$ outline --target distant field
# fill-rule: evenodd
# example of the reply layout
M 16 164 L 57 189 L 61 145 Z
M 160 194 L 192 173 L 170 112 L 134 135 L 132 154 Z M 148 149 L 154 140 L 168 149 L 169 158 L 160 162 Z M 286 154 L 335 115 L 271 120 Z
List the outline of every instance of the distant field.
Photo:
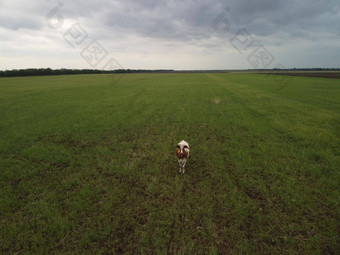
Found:
M 263 72 L 261 73 L 268 74 L 282 75 L 295 76 L 314 77 L 325 78 L 329 78 L 340 79 L 340 71 L 290 71 L 284 72 L 286 71 L 281 71 L 277 72 L 274 71 L 270 72 Z
M 42 254 L 61 253 L 84 254 L 327 254 L 339 254 L 340 248 L 340 127 L 340 85 L 338 80 L 306 77 L 290 77 L 289 82 L 284 82 L 276 75 L 235 73 L 187 74 L 81 75 L 11 78 L 0 78 L 0 234 L 2 254 Z M 182 139 L 188 140 L 191 148 L 191 157 L 187 164 L 185 176 L 179 175 L 174 146 Z

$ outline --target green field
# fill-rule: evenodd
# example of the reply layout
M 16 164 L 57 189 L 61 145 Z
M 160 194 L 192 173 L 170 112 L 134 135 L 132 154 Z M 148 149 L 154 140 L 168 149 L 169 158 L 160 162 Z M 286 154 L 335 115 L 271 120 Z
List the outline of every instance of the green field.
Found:
M 193 74 L 157 74 L 83 75 L 7 78 L 0 78 L 0 200 L 0 254 L 41 254 L 62 253 L 85 254 L 340 254 L 340 85 L 337 79 L 290 77 L 289 83 L 282 83 L 278 76 L 268 74 L 216 73 Z M 191 153 L 184 175 L 179 175 L 175 147 L 183 138 L 190 143 Z

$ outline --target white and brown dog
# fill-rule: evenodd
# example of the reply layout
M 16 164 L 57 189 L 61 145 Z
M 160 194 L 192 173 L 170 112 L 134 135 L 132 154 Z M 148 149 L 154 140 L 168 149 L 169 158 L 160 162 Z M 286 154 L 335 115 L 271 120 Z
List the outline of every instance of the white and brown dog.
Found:
M 178 159 L 179 167 L 179 173 L 185 174 L 185 167 L 184 169 L 187 160 L 189 156 L 190 150 L 189 144 L 185 141 L 183 140 L 177 145 L 176 154 Z

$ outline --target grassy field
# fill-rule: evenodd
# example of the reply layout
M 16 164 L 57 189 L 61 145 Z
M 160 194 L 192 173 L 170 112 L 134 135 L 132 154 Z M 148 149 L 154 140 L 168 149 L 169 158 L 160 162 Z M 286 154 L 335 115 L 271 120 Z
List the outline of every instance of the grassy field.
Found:
M 269 74 L 282 75 L 297 76 L 312 77 L 329 78 L 340 79 L 340 71 L 287 71 L 270 71 L 272 72 L 265 71 L 261 71 L 256 73 Z
M 202 74 L 137 74 L 121 75 L 118 80 L 115 75 L 88 75 L 5 78 L 0 79 L 0 200 L 0 245 L 2 254 L 39 254 L 62 253 L 85 254 L 319 254 L 339 254 L 340 248 L 340 127 L 340 80 L 308 77 L 290 77 L 289 83 L 279 83 L 278 76 L 253 74 Z M 185 175 L 179 175 L 175 147 L 183 139 L 189 142 L 191 149 Z

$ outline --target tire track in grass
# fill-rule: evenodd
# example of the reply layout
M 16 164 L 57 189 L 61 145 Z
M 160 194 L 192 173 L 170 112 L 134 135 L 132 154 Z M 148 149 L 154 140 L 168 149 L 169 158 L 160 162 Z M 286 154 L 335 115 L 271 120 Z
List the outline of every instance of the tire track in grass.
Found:
M 268 190 L 269 186 L 266 182 L 270 181 L 261 174 L 259 177 L 253 178 L 252 173 L 248 174 L 246 169 L 249 167 L 253 168 L 252 163 L 246 159 L 241 162 L 241 164 L 234 164 L 232 160 L 223 160 L 228 170 L 228 174 L 234 186 L 237 187 L 238 192 L 244 193 L 244 203 L 248 203 L 247 200 L 252 202 L 250 203 L 250 207 L 242 204 L 236 205 L 236 207 L 242 206 L 246 206 L 245 209 L 249 210 L 249 219 L 240 217 L 234 212 L 234 217 L 238 218 L 242 220 L 239 226 L 244 229 L 240 232 L 245 232 L 248 239 L 253 241 L 253 248 L 261 250 L 262 249 L 261 245 L 256 244 L 255 240 L 258 239 L 254 235 L 257 231 L 258 227 L 253 222 L 255 219 L 250 215 L 258 215 L 259 218 L 255 222 L 265 216 L 263 210 L 264 206 L 267 202 L 268 198 Z M 242 120 L 249 119 L 257 111 L 252 108 L 234 93 L 231 93 L 230 87 L 225 85 L 220 84 L 224 89 L 228 88 L 227 93 L 235 108 L 244 109 L 240 120 L 236 123 L 230 123 L 236 128 L 229 129 L 229 133 L 236 135 L 240 131 L 245 137 L 250 136 L 246 144 L 251 147 L 252 145 L 256 146 L 256 135 L 252 134 L 252 127 L 246 122 L 242 122 Z M 255 180 L 255 184 L 259 182 L 265 184 L 257 187 L 249 182 L 253 179 Z M 245 145 L 239 144 L 240 149 Z M 244 149 L 245 153 L 250 149 Z M 245 138 L 239 137 L 242 141 Z M 220 149 L 224 149 L 222 145 Z M 260 215 L 258 210 L 262 213 Z M 236 195 L 238 198 L 240 195 Z

